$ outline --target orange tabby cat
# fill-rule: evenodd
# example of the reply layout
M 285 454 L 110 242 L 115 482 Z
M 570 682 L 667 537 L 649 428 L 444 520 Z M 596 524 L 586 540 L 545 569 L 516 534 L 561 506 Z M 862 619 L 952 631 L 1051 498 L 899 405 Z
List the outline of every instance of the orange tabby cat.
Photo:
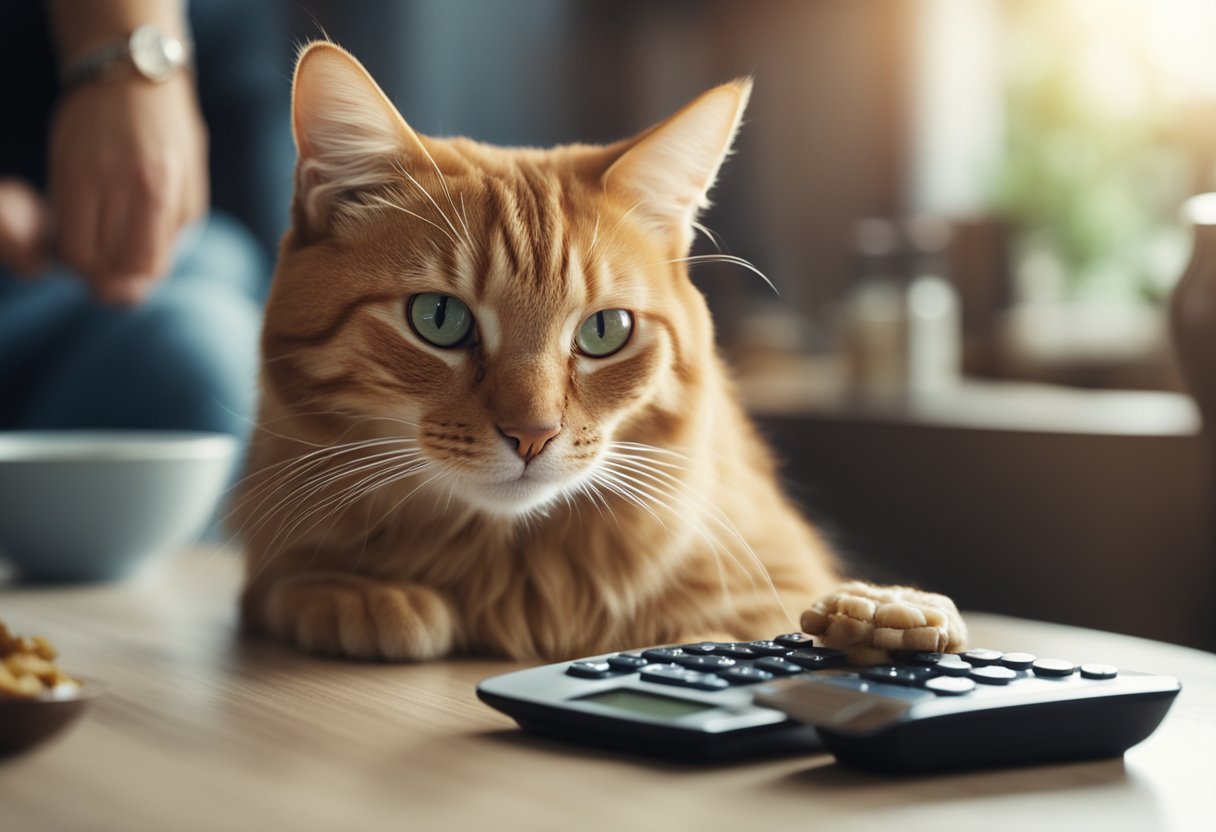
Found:
M 963 627 L 951 602 L 939 596 L 853 584 L 841 588 L 838 560 L 780 492 L 771 456 L 747 420 L 720 360 L 706 304 L 686 273 L 693 223 L 732 141 L 751 88 L 747 81 L 717 87 L 641 136 L 612 145 L 509 150 L 462 139 L 434 139 L 414 133 L 355 59 L 330 43 L 305 48 L 294 80 L 294 131 L 299 155 L 292 229 L 284 240 L 265 322 L 261 412 L 238 513 L 248 552 L 243 614 L 248 625 L 316 653 L 415 661 L 457 652 L 553 658 L 685 640 L 763 638 L 796 627 L 795 613 L 827 591 L 837 592 L 805 614 L 801 624 L 864 659 L 884 647 L 957 647 Z

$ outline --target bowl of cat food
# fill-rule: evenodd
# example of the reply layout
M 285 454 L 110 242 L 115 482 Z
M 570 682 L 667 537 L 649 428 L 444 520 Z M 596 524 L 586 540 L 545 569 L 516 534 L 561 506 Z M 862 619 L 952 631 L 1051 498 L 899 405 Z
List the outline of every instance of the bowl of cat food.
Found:
M 26 750 L 60 733 L 81 715 L 89 702 L 102 691 L 96 682 L 86 682 L 68 675 L 56 662 L 56 649 L 45 638 L 18 636 L 10 633 L 4 623 L 0 620 L 0 758 Z
M 211 520 L 236 463 L 238 443 L 234 437 L 220 433 L 140 431 L 0 432 L 0 561 L 16 569 L 18 579 L 27 582 L 85 582 L 118 579 L 129 575 L 151 559 L 195 541 Z

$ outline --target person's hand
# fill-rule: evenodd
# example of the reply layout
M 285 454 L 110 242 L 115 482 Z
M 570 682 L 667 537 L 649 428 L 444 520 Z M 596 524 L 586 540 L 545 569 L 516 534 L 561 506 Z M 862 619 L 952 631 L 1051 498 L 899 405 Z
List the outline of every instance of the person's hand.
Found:
M 209 199 L 206 153 L 207 139 L 190 76 L 183 72 L 158 85 L 139 78 L 113 79 L 86 85 L 68 93 L 58 107 L 52 129 L 49 166 L 51 223 L 56 250 L 62 260 L 81 274 L 99 299 L 112 303 L 135 303 L 146 297 L 156 280 L 168 275 L 178 231 L 204 213 Z
M 50 232 L 46 201 L 40 194 L 24 181 L 13 178 L 0 178 L 0 266 L 18 275 L 31 277 L 45 269 L 49 258 Z

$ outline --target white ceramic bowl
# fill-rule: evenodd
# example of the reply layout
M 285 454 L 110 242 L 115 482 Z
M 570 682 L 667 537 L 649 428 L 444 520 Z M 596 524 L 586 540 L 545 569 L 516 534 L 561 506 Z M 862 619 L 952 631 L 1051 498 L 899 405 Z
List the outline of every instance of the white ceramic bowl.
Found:
M 146 560 L 194 541 L 207 525 L 234 470 L 238 447 L 236 438 L 219 433 L 135 431 L 74 431 L 28 432 L 0 432 L 0 558 L 14 564 L 25 581 L 97 581 L 127 576 Z

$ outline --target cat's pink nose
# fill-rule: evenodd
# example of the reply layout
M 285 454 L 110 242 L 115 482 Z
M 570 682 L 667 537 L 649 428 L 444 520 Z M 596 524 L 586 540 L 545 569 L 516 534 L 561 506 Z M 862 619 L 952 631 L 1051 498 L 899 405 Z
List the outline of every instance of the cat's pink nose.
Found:
M 526 463 L 538 455 L 549 441 L 560 433 L 560 426 L 521 427 L 499 426 L 499 430 L 508 440 L 513 441 L 517 452 Z

